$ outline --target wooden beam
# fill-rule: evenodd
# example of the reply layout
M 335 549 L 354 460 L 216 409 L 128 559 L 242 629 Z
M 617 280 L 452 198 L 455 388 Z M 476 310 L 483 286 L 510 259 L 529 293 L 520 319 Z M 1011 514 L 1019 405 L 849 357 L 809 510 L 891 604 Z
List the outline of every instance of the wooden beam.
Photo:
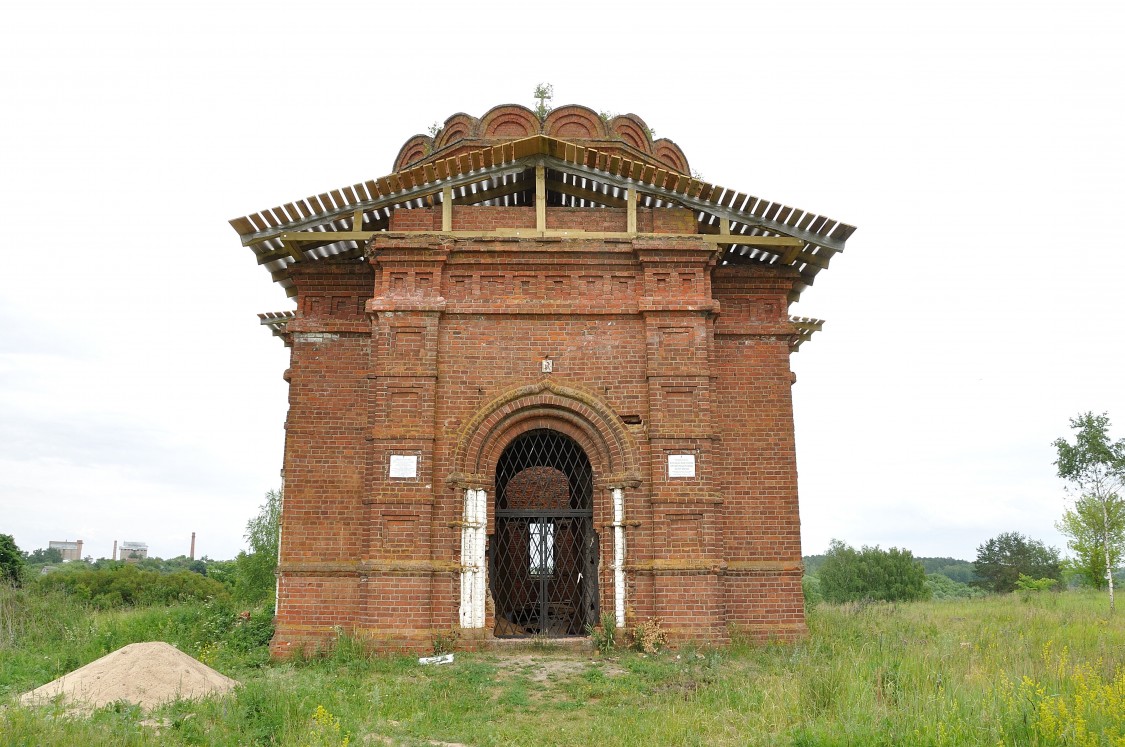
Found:
M 530 180 L 521 180 L 506 184 L 502 184 L 494 188 L 479 191 L 475 193 L 468 192 L 463 196 L 455 197 L 452 203 L 456 205 L 475 204 L 518 192 L 525 191 L 532 188 Z
M 816 227 L 823 224 L 827 219 L 819 217 L 820 225 L 813 222 L 814 215 L 808 214 L 796 227 L 761 217 L 759 209 L 750 213 L 732 210 L 721 203 L 693 198 L 676 192 L 673 188 L 686 181 L 686 177 L 660 169 L 653 177 L 653 184 L 641 188 L 645 193 L 666 201 L 674 202 L 690 209 L 703 211 L 719 217 L 725 217 L 749 225 L 757 225 L 768 230 L 793 236 L 835 252 L 843 251 L 845 240 L 816 233 Z M 613 178 L 607 176 L 598 169 L 594 169 L 578 164 L 569 164 L 559 169 L 589 177 L 601 182 L 624 186 Z M 712 197 L 718 196 L 719 191 L 713 191 Z M 250 243 L 245 236 L 242 243 Z M 735 199 L 733 191 L 729 198 Z M 713 189 L 722 191 L 718 186 Z
M 801 261 L 821 269 L 827 268 L 830 255 L 821 256 L 812 254 L 809 250 L 801 250 L 795 260 Z
M 637 231 L 637 191 L 633 187 L 626 190 L 626 199 L 627 205 L 626 209 L 627 215 L 626 232 L 634 235 Z
M 548 179 L 547 184 L 548 190 L 582 199 L 608 207 L 621 208 L 627 207 L 627 201 L 612 195 L 566 183 L 559 180 Z
M 322 207 L 315 197 L 306 198 L 313 210 L 312 215 L 288 225 L 272 227 L 259 215 L 246 216 L 256 230 L 251 234 L 241 234 L 243 246 L 247 246 L 278 237 L 283 233 L 301 231 L 306 228 L 317 226 L 350 214 L 359 207 L 365 210 L 379 209 L 396 204 L 436 194 L 442 190 L 443 184 L 428 184 L 416 187 L 405 187 L 409 175 L 406 171 L 379 178 L 380 190 L 386 187 L 385 193 L 378 198 L 353 206 L 348 206 L 343 209 L 332 208 L 332 202 L 326 202 Z M 510 165 L 490 174 L 471 173 L 447 180 L 450 186 L 457 187 L 481 181 L 490 177 L 502 177 L 506 175 L 517 175 L 530 165 Z
M 326 243 L 349 240 L 360 242 L 365 242 L 376 236 L 403 238 L 414 235 L 448 236 L 454 238 L 499 238 L 517 236 L 565 237 L 587 239 L 623 239 L 634 238 L 636 232 L 583 231 L 578 229 L 554 230 L 522 229 L 514 228 L 489 231 L 415 231 L 411 232 L 395 231 L 332 231 L 283 234 L 280 239 L 288 245 L 311 242 Z M 752 236 L 733 234 L 699 234 L 656 233 L 647 235 L 657 238 L 698 239 L 704 243 L 718 245 L 739 245 L 767 249 L 788 249 L 795 248 L 799 251 L 805 245 L 801 240 L 782 236 Z M 823 263 L 823 258 L 806 254 L 801 260 L 814 264 Z
M 636 231 L 616 232 L 588 231 L 576 230 L 502 229 L 491 231 L 427 231 L 405 232 L 365 231 L 345 231 L 303 232 L 281 235 L 281 240 L 292 257 L 299 262 L 304 257 L 299 248 L 299 244 L 313 242 L 323 244 L 349 240 L 360 242 L 365 242 L 378 235 L 394 238 L 403 238 L 414 235 L 447 236 L 451 238 L 474 239 L 484 239 L 518 237 L 557 237 L 587 240 L 628 239 L 637 237 Z M 769 250 L 780 253 L 790 263 L 799 257 L 802 261 L 818 266 L 826 264 L 825 259 L 801 251 L 805 244 L 801 240 L 782 236 L 751 236 L 732 234 L 645 234 L 658 238 L 696 239 L 708 244 L 722 246 L 736 245 Z
M 545 166 L 538 164 L 535 168 L 535 192 L 536 226 L 537 230 L 542 231 L 546 231 L 546 201 Z
M 748 236 L 733 234 L 706 234 L 701 236 L 705 242 L 720 245 L 740 245 L 766 249 L 795 248 L 799 251 L 804 244 L 801 240 L 782 236 Z
M 287 250 L 290 256 L 295 262 L 299 262 L 305 259 L 304 255 L 297 243 L 288 241 L 282 239 L 282 244 Z
M 447 232 L 452 230 L 452 215 L 453 199 L 452 188 L 448 183 L 442 187 L 442 231 Z
M 363 226 L 363 209 L 356 209 L 353 214 L 352 221 L 352 231 L 361 231 Z
M 332 243 L 343 240 L 368 241 L 379 231 L 328 231 L 318 232 L 310 231 L 308 232 L 287 233 L 281 235 L 280 240 L 286 243 L 298 243 L 313 242 Z

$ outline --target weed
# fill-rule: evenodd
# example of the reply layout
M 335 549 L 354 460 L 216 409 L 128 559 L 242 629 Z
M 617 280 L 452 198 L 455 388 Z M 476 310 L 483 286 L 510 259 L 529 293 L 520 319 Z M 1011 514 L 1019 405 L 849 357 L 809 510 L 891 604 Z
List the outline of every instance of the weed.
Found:
M 454 652 L 460 639 L 460 631 L 452 627 L 448 632 L 436 632 L 433 636 L 432 641 L 433 655 L 441 655 Z
M 615 615 L 611 613 L 603 613 L 601 617 L 601 625 L 596 627 L 588 624 L 585 631 L 591 638 L 597 651 L 603 655 L 611 653 L 616 646 L 616 636 L 617 632 Z
M 649 654 L 657 652 L 667 644 L 667 633 L 663 630 L 660 618 L 654 617 L 642 621 L 635 626 L 632 632 L 633 647 L 639 652 Z
M 1016 586 L 1021 600 L 1025 603 L 1041 600 L 1044 593 L 1049 591 L 1057 585 L 1057 579 L 1049 578 L 1042 578 L 1036 579 L 1021 573 L 1016 583 Z
M 534 109 L 536 114 L 541 121 L 545 119 L 552 109 L 552 108 L 547 102 L 553 98 L 553 86 L 548 83 L 539 83 L 536 87 L 533 93 L 533 97 L 539 100 Z
M 203 645 L 200 649 L 196 658 L 207 666 L 214 667 L 216 663 L 220 647 L 217 643 L 212 642 Z
M 367 659 L 367 653 L 366 648 L 362 640 L 346 630 L 341 626 L 335 626 L 333 629 L 335 636 L 330 645 L 329 658 L 334 665 L 345 666 L 364 663 Z
M 335 716 L 321 705 L 318 704 L 311 718 L 312 724 L 310 738 L 308 742 L 302 742 L 302 746 L 315 747 L 348 747 L 351 735 L 344 733 L 341 739 L 341 727 L 339 718 Z

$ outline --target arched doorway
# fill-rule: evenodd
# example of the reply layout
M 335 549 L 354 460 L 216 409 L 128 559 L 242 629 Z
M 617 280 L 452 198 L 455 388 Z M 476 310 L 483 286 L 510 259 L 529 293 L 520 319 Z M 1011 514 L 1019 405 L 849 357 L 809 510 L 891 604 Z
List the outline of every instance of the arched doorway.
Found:
M 598 617 L 597 578 L 598 574 L 597 537 L 593 527 L 593 476 L 590 461 L 581 447 L 570 437 L 546 427 L 522 433 L 504 449 L 496 465 L 495 532 L 489 539 L 490 585 L 495 606 L 495 634 L 499 637 L 545 636 L 554 637 L 585 635 L 587 625 L 595 624 Z

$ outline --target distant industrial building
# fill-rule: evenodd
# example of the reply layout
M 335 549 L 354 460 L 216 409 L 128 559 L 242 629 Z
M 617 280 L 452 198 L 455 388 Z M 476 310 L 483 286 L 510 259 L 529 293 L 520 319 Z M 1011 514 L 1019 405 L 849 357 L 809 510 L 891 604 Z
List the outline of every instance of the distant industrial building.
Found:
M 148 558 L 148 545 L 142 542 L 122 542 L 120 546 L 120 559 L 124 561 L 138 560 Z
M 48 549 L 54 549 L 59 551 L 63 561 L 82 560 L 83 539 L 75 541 L 49 541 Z

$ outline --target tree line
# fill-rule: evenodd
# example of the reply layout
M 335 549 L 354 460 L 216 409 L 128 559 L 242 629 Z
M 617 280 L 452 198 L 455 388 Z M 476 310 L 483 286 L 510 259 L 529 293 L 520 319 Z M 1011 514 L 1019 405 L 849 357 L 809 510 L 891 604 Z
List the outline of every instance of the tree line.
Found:
M 256 516 L 247 523 L 245 536 L 249 549 L 242 551 L 232 560 L 191 559 L 184 556 L 169 559 L 149 558 L 127 561 L 91 558 L 63 563 L 61 553 L 53 548 L 22 552 L 11 535 L 0 533 L 0 582 L 16 586 L 27 585 L 43 591 L 63 591 L 96 607 L 104 608 L 163 603 L 193 599 L 211 599 L 228 600 L 245 606 L 272 605 L 274 601 L 281 501 L 279 491 L 269 491 Z
M 1114 441 L 1109 436 L 1110 421 L 1107 415 L 1088 412 L 1070 420 L 1074 442 L 1062 438 L 1055 440 L 1057 475 L 1069 482 L 1070 501 L 1056 527 L 1066 538 L 1074 557 L 1063 561 L 1058 549 L 1016 532 L 1003 532 L 980 545 L 973 563 L 949 558 L 915 559 L 908 550 L 864 546 L 858 550 L 836 539 L 824 555 L 806 557 L 805 597 L 843 603 L 858 600 L 899 601 L 950 596 L 971 596 L 975 593 L 1005 593 L 1017 590 L 1034 591 L 1055 587 L 1065 580 L 1108 591 L 1110 611 L 1114 610 L 1114 578 L 1125 552 L 1125 439 Z
M 1075 557 L 1064 562 L 1057 549 L 1016 532 L 1004 532 L 979 545 L 974 562 L 948 558 L 914 558 L 910 550 L 864 546 L 858 549 L 834 539 L 824 555 L 806 557 L 805 591 L 809 598 L 838 602 L 861 600 L 899 601 L 1010 592 L 1017 589 L 1043 588 L 1069 581 L 1108 590 L 1111 612 L 1114 607 L 1114 574 L 1125 552 L 1125 439 L 1111 440 L 1109 416 L 1088 412 L 1070 420 L 1074 441 L 1061 438 L 1055 441 L 1057 474 L 1070 483 L 1070 500 L 1058 526 Z M 126 577 L 136 586 L 149 582 L 135 571 L 169 573 L 186 572 L 208 577 L 239 599 L 252 603 L 273 600 L 281 507 L 281 493 L 270 490 L 257 515 L 248 522 L 245 536 L 250 547 L 231 561 L 190 560 L 186 558 L 141 560 L 108 585 L 80 573 L 119 569 L 125 564 L 106 560 L 65 564 L 66 580 L 47 582 L 51 585 L 66 584 L 87 594 L 103 587 L 108 600 L 133 598 Z M 10 535 L 0 534 L 0 580 L 18 585 L 29 578 L 28 569 L 62 560 L 56 549 L 22 553 Z M 201 586 L 185 581 L 179 581 L 179 594 Z

